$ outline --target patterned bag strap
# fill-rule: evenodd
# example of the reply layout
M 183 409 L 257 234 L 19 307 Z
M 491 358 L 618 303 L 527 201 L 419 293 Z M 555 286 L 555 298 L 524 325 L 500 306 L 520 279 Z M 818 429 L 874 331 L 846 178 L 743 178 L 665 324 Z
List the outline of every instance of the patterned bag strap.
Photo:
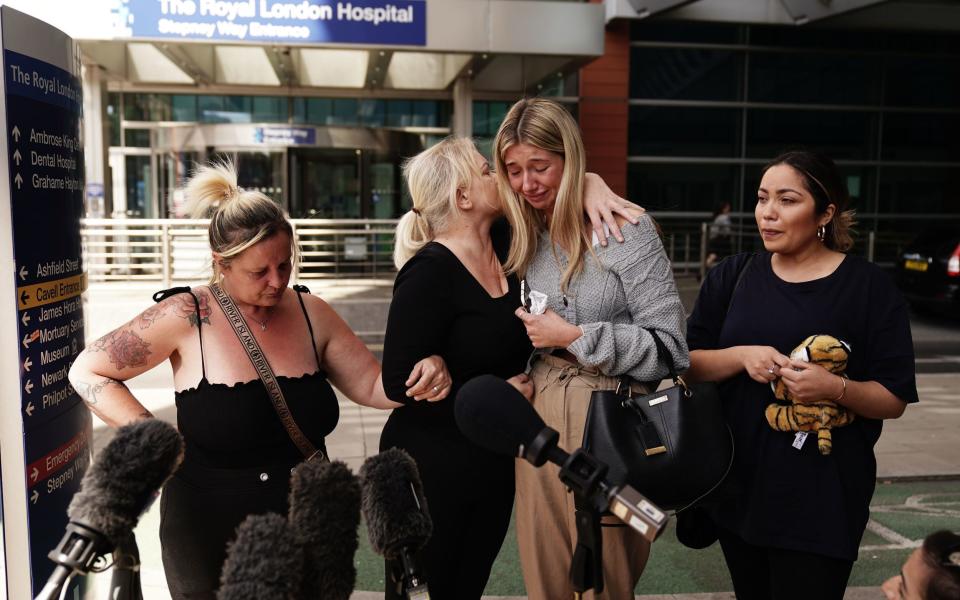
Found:
M 269 395 L 274 408 L 293 442 L 308 461 L 318 457 L 323 461 L 327 460 L 325 454 L 308 439 L 293 419 L 274 373 L 240 311 L 227 293 L 218 284 L 211 284 L 210 288 L 255 368 Z

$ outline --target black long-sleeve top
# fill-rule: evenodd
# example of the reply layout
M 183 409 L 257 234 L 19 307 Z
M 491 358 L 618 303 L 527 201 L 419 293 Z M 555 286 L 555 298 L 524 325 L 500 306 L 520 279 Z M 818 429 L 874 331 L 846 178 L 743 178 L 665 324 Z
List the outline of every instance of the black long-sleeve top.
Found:
M 515 276 L 507 277 L 509 290 L 503 297 L 491 297 L 453 253 L 441 244 L 431 241 L 404 265 L 396 278 L 385 338 L 383 360 L 383 383 L 389 398 L 407 405 L 396 410 L 398 416 L 428 421 L 430 428 L 455 428 L 453 404 L 457 391 L 468 380 L 481 374 L 492 374 L 506 379 L 524 371 L 532 348 L 522 323 L 513 313 L 521 305 L 519 283 Z M 417 401 L 406 397 L 406 379 L 417 361 L 435 353 L 445 360 L 453 380 L 451 392 L 444 400 L 437 402 Z M 509 242 L 508 233 L 495 228 L 493 235 L 495 246 L 502 262 Z

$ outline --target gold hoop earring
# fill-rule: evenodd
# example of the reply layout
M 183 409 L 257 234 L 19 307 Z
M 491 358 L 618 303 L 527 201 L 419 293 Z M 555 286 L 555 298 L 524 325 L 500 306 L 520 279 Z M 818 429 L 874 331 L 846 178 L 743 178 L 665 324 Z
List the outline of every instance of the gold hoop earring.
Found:
M 817 228 L 817 235 L 821 243 L 824 243 L 825 241 L 826 228 L 825 225 L 822 225 Z

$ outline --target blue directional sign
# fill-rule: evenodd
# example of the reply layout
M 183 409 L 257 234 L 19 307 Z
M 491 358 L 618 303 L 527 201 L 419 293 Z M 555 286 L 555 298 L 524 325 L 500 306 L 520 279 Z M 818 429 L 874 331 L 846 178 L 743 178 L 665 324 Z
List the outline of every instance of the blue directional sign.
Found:
M 117 37 L 263 43 L 292 43 L 296 44 L 329 43 L 426 46 L 426 0 L 125 0 L 113 11 Z
M 256 127 L 254 131 L 254 142 L 260 144 L 277 144 L 286 146 L 293 145 L 316 145 L 316 129 L 312 127 L 283 127 L 269 126 L 267 127 Z
M 0 291 L 15 296 L 16 314 L 0 314 L 4 343 L 16 342 L 16 353 L 5 350 L 2 361 L 17 360 L 18 382 L 2 381 L 5 392 L 0 400 L 6 426 L 19 415 L 18 428 L 4 428 L 4 435 L 23 434 L 23 445 L 5 441 L 4 454 L 16 452 L 24 467 L 18 478 L 4 472 L 4 496 L 9 497 L 13 485 L 23 495 L 22 513 L 3 515 L 28 524 L 28 540 L 6 540 L 29 549 L 29 569 L 7 570 L 13 597 L 26 597 L 21 590 L 29 586 L 35 596 L 55 567 L 46 555 L 57 546 L 67 522 L 67 507 L 90 461 L 91 415 L 67 380 L 68 369 L 84 344 L 84 321 L 81 296 L 87 284 L 81 259 L 80 220 L 83 213 L 84 167 L 81 134 L 82 102 L 78 49 L 68 37 L 49 25 L 2 6 L 3 116 L 0 123 L 7 181 L 0 183 L 0 209 L 8 214 L 1 220 L 12 225 L 12 247 L 0 247 L 3 264 L 13 264 L 13 273 L 0 282 Z M 81 577 L 72 584 L 77 590 L 84 585 Z M 30 582 L 20 581 L 24 571 L 30 573 Z

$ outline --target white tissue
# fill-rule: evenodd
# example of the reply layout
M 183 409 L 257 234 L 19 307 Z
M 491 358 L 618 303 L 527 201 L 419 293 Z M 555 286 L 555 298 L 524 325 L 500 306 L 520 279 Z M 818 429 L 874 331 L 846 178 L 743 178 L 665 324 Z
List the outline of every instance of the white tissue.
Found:
M 529 296 L 530 303 L 529 312 L 535 315 L 539 315 L 544 313 L 546 309 L 548 296 L 545 294 L 531 289 Z

